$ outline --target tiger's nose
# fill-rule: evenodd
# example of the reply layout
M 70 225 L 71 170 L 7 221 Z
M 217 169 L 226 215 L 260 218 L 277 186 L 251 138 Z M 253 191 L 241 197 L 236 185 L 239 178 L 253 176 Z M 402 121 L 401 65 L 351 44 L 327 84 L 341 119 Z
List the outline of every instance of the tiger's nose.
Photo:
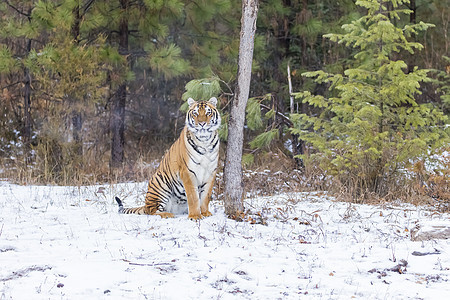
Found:
M 199 122 L 198 125 L 201 125 L 199 126 L 204 127 L 206 124 L 206 122 Z

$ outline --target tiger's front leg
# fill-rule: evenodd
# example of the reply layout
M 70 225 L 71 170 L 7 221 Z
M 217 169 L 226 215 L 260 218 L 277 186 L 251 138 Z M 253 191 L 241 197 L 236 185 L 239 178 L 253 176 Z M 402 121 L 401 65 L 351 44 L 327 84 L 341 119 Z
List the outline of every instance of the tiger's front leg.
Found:
M 212 214 L 209 210 L 209 203 L 211 199 L 212 192 L 215 181 L 216 173 L 214 172 L 211 177 L 211 180 L 207 183 L 206 188 L 207 194 L 206 192 L 204 196 L 202 196 L 200 207 L 202 216 L 207 217 L 211 216 Z
M 192 220 L 198 220 L 203 218 L 200 208 L 200 203 L 198 195 L 198 190 L 193 183 L 193 181 L 190 176 L 189 171 L 185 172 L 182 172 L 180 175 L 182 181 L 185 189 L 188 205 L 188 218 Z

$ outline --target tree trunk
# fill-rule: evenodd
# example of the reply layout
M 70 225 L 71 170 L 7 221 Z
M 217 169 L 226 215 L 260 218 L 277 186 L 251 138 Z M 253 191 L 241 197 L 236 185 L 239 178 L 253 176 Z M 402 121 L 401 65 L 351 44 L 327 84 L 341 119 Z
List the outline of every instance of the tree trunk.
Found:
M 242 163 L 243 133 L 245 118 L 245 110 L 249 94 L 254 44 L 258 6 L 258 0 L 242 0 L 242 10 L 240 39 L 237 84 L 234 98 L 232 103 L 229 123 L 228 128 L 228 140 L 227 145 L 224 175 L 225 185 L 225 212 L 229 217 L 236 218 L 243 210 L 243 194 L 244 188 L 242 178 Z
M 75 111 L 72 115 L 72 135 L 74 143 L 74 150 L 75 154 L 79 156 L 81 158 L 83 154 L 83 150 L 82 127 L 83 121 L 82 117 L 81 112 Z
M 414 24 L 418 23 L 416 21 L 417 8 L 416 4 L 416 0 L 410 0 L 410 7 L 409 7 L 412 12 L 410 14 L 410 23 Z M 413 36 L 416 37 L 416 35 Z
M 124 147 L 125 143 L 124 139 L 125 119 L 125 109 L 127 93 L 127 83 L 125 82 L 119 86 L 115 95 L 112 100 L 110 121 L 111 143 L 111 157 L 110 168 L 118 168 L 122 167 L 124 159 Z M 119 26 L 119 53 L 124 56 L 128 55 L 128 19 L 127 12 L 129 5 L 128 0 L 120 0 L 121 10 L 122 8 L 122 14 Z
M 32 128 L 31 109 L 31 76 L 29 68 L 25 66 L 24 73 L 24 133 L 23 131 L 24 141 L 23 139 L 25 150 L 25 163 L 28 165 L 31 159 L 30 155 L 31 145 Z M 30 38 L 27 42 L 27 52 L 27 57 L 31 50 L 31 44 L 32 42 Z
M 76 109 L 72 112 L 72 135 L 74 143 L 74 150 L 76 154 L 81 158 L 83 154 L 83 144 L 82 131 L 81 133 L 82 127 L 82 113 L 79 105 L 76 104 L 77 103 L 72 103 L 72 107 L 75 104 Z M 71 34 L 73 39 L 73 42 L 77 45 L 79 45 L 79 40 L 81 19 L 80 8 L 78 4 L 73 10 L 73 15 L 74 19 L 71 30 Z M 76 99 L 73 95 L 70 98 L 71 101 L 81 101 L 80 99 Z
M 307 64 L 308 60 L 307 47 L 307 40 L 306 36 L 302 36 L 301 51 L 301 62 L 302 66 Z M 310 13 L 308 10 L 308 0 L 303 0 L 302 3 L 302 8 L 301 13 L 302 19 L 302 23 L 306 24 L 308 21 L 310 17 Z
M 411 0 L 409 6 L 410 11 L 411 9 L 410 18 L 410 22 L 411 24 L 415 24 L 417 23 L 416 19 L 417 9 L 416 1 L 415 0 Z M 408 73 L 409 73 L 413 72 L 414 68 L 414 63 L 409 63 L 408 64 Z M 415 60 L 414 55 L 415 54 L 410 54 L 410 58 L 412 62 Z M 416 33 L 413 37 L 414 42 L 417 42 L 417 36 Z
M 72 11 L 74 19 L 71 29 L 71 34 L 75 44 L 79 44 L 80 26 L 81 20 L 80 9 L 79 5 L 76 5 Z
M 126 91 L 126 84 L 119 85 L 119 87 L 115 95 L 112 100 L 110 125 L 111 135 L 111 168 L 119 168 L 122 166 L 124 159 L 124 121 L 125 113 Z

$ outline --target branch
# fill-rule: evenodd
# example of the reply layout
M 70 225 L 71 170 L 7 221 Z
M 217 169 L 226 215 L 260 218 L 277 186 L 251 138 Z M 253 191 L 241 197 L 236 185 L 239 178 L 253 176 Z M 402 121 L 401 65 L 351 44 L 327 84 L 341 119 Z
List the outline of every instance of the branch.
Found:
M 126 262 L 131 265 L 140 266 L 157 266 L 168 265 L 172 265 L 169 263 L 142 263 L 132 262 L 126 259 L 122 259 L 122 261 Z
M 30 18 L 31 14 L 32 13 L 26 13 L 20 10 L 11 4 L 10 4 L 8 0 L 4 0 L 7 5 L 18 13 L 22 15 L 28 17 L 26 18 Z
M 282 113 L 278 111 L 275 111 L 276 115 L 280 117 L 287 126 L 292 127 L 293 127 L 293 123 L 287 116 Z M 271 108 L 261 103 L 260 102 L 260 107 L 270 112 Z
M 83 10 L 82 16 L 84 16 L 90 8 L 92 4 L 93 4 L 95 0 L 88 0 L 83 6 L 82 10 Z
M 7 86 L 0 87 L 0 90 L 6 89 L 18 84 L 25 82 L 23 81 L 17 81 L 17 82 L 6 85 Z

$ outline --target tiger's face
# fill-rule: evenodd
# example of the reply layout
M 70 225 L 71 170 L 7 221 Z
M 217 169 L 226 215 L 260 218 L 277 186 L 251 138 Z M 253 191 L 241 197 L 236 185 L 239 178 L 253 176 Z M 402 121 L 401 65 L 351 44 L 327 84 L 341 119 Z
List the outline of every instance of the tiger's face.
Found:
M 216 97 L 213 97 L 207 101 L 203 101 L 197 102 L 191 98 L 188 99 L 189 110 L 186 116 L 186 123 L 188 130 L 194 134 L 198 140 L 203 141 L 207 141 L 212 138 L 214 133 L 218 130 L 221 124 L 221 119 L 220 114 L 216 107 L 217 101 Z

